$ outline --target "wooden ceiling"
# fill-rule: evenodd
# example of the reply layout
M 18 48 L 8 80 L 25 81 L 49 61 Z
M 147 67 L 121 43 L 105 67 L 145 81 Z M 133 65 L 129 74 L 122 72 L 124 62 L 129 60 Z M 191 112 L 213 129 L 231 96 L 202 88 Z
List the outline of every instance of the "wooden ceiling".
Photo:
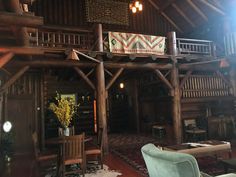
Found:
M 167 0 L 145 0 L 147 1 L 156 9 L 157 13 L 162 15 L 176 30 L 182 33 L 186 33 L 187 32 L 195 30 L 193 29 L 204 24 L 210 22 L 215 18 L 223 18 L 228 15 L 226 14 L 228 13 L 227 6 L 234 1 L 228 0 Z
M 217 20 L 217 21 L 225 18 L 229 16 L 232 12 L 232 8 L 236 8 L 236 4 L 235 0 L 142 0 L 144 7 L 144 11 L 149 11 L 148 13 L 143 11 L 143 14 L 139 16 L 133 17 L 133 20 L 129 28 L 135 32 L 145 33 L 150 34 L 158 34 L 165 35 L 165 31 L 175 30 L 179 34 L 183 34 L 182 36 L 193 31 L 197 31 L 199 27 Z M 9 43 L 12 43 L 12 40 L 14 40 L 14 35 L 12 35 L 12 31 L 13 31 L 11 26 L 6 26 L 3 22 L 0 26 L 1 35 L 0 33 L 0 39 L 7 36 L 9 39 Z M 0 0 L 0 11 L 11 11 L 7 9 L 6 3 L 9 0 Z M 127 27 L 118 27 L 114 26 L 117 30 L 124 29 L 123 31 L 129 31 Z M 85 15 L 81 12 L 76 15 L 82 22 L 82 17 Z M 76 23 L 72 24 L 80 27 L 81 26 L 86 26 L 86 23 Z M 163 25 L 160 21 L 162 20 L 158 16 L 159 16 L 169 24 Z M 43 14 L 39 14 L 38 15 L 36 11 L 36 15 L 44 16 L 45 22 L 47 22 L 47 17 Z M 27 2 L 31 5 L 31 0 L 20 0 L 20 2 Z M 75 10 L 77 11 L 82 11 L 82 7 L 80 3 L 77 4 L 81 6 Z M 37 1 L 41 1 L 46 2 L 51 0 L 34 0 Z M 131 0 L 116 0 L 121 1 L 129 2 Z M 57 1 L 53 0 L 54 3 L 58 3 L 63 1 Z M 50 14 L 53 9 L 47 9 Z M 150 13 L 154 15 L 150 17 Z M 83 0 L 78 0 L 79 2 Z M 62 24 L 65 25 L 69 24 Z

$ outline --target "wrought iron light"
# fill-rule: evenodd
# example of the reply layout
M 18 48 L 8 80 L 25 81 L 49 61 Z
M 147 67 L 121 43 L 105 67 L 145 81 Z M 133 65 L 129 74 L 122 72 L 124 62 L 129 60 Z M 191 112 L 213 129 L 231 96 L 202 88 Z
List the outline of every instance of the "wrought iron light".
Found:
M 129 5 L 129 7 L 133 14 L 134 13 L 135 13 L 143 10 L 143 5 L 140 1 L 136 0 L 133 0 Z

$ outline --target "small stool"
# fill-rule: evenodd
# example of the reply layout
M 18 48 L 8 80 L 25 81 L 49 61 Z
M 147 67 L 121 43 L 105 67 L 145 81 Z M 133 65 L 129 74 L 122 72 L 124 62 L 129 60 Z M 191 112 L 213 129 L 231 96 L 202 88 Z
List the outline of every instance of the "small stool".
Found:
M 166 131 L 164 126 L 155 125 L 153 126 L 152 127 L 152 135 L 153 137 L 161 139 L 162 138 L 166 135 Z

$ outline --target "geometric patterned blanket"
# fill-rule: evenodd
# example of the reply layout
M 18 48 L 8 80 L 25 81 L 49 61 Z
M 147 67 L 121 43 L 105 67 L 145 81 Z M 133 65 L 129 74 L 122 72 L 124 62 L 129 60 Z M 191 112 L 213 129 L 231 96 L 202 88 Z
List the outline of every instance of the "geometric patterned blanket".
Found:
M 110 32 L 108 33 L 109 39 L 109 48 L 111 53 L 131 54 L 137 53 L 142 54 L 149 54 L 164 55 L 165 43 L 165 37 L 139 34 L 126 33 L 114 32 Z

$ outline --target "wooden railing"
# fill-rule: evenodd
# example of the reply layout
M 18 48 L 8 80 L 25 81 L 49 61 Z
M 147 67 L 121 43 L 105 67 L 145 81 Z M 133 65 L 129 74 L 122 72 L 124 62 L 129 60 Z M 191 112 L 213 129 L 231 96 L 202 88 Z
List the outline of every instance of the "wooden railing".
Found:
M 213 43 L 212 41 L 204 40 L 189 39 L 181 38 L 177 38 L 177 45 L 178 53 L 181 54 L 192 54 L 201 55 L 214 56 L 214 50 Z
M 78 29 L 74 30 L 70 28 L 50 27 L 44 27 L 39 29 L 38 29 L 36 33 L 31 33 L 31 38 L 34 39 L 32 43 L 33 46 L 37 46 L 49 48 L 74 48 L 82 50 L 94 50 L 94 46 L 96 45 L 96 40 L 92 31 L 86 30 L 80 30 Z M 176 39 L 177 43 L 176 46 L 178 50 L 178 54 L 191 54 L 209 56 L 214 56 L 214 51 L 213 42 L 211 41 L 204 40 L 188 39 L 182 38 L 178 38 Z M 103 43 L 104 51 L 109 52 L 109 45 L 108 32 L 103 31 L 103 39 L 104 37 Z M 167 39 L 166 41 L 166 46 L 168 46 L 167 42 L 169 41 Z
M 91 32 L 89 31 L 69 31 L 57 29 L 53 29 L 41 28 L 43 29 L 38 29 L 36 33 L 34 35 L 36 36 L 31 36 L 37 38 L 36 42 L 33 44 L 31 45 L 49 48 L 74 48 L 82 50 L 91 50 L 91 48 L 93 44 L 93 36 Z
M 231 96 L 230 87 L 221 77 L 213 76 L 193 76 L 186 80 L 186 81 L 183 87 L 182 93 L 182 97 L 185 98 L 192 98 L 205 97 L 224 96 Z

